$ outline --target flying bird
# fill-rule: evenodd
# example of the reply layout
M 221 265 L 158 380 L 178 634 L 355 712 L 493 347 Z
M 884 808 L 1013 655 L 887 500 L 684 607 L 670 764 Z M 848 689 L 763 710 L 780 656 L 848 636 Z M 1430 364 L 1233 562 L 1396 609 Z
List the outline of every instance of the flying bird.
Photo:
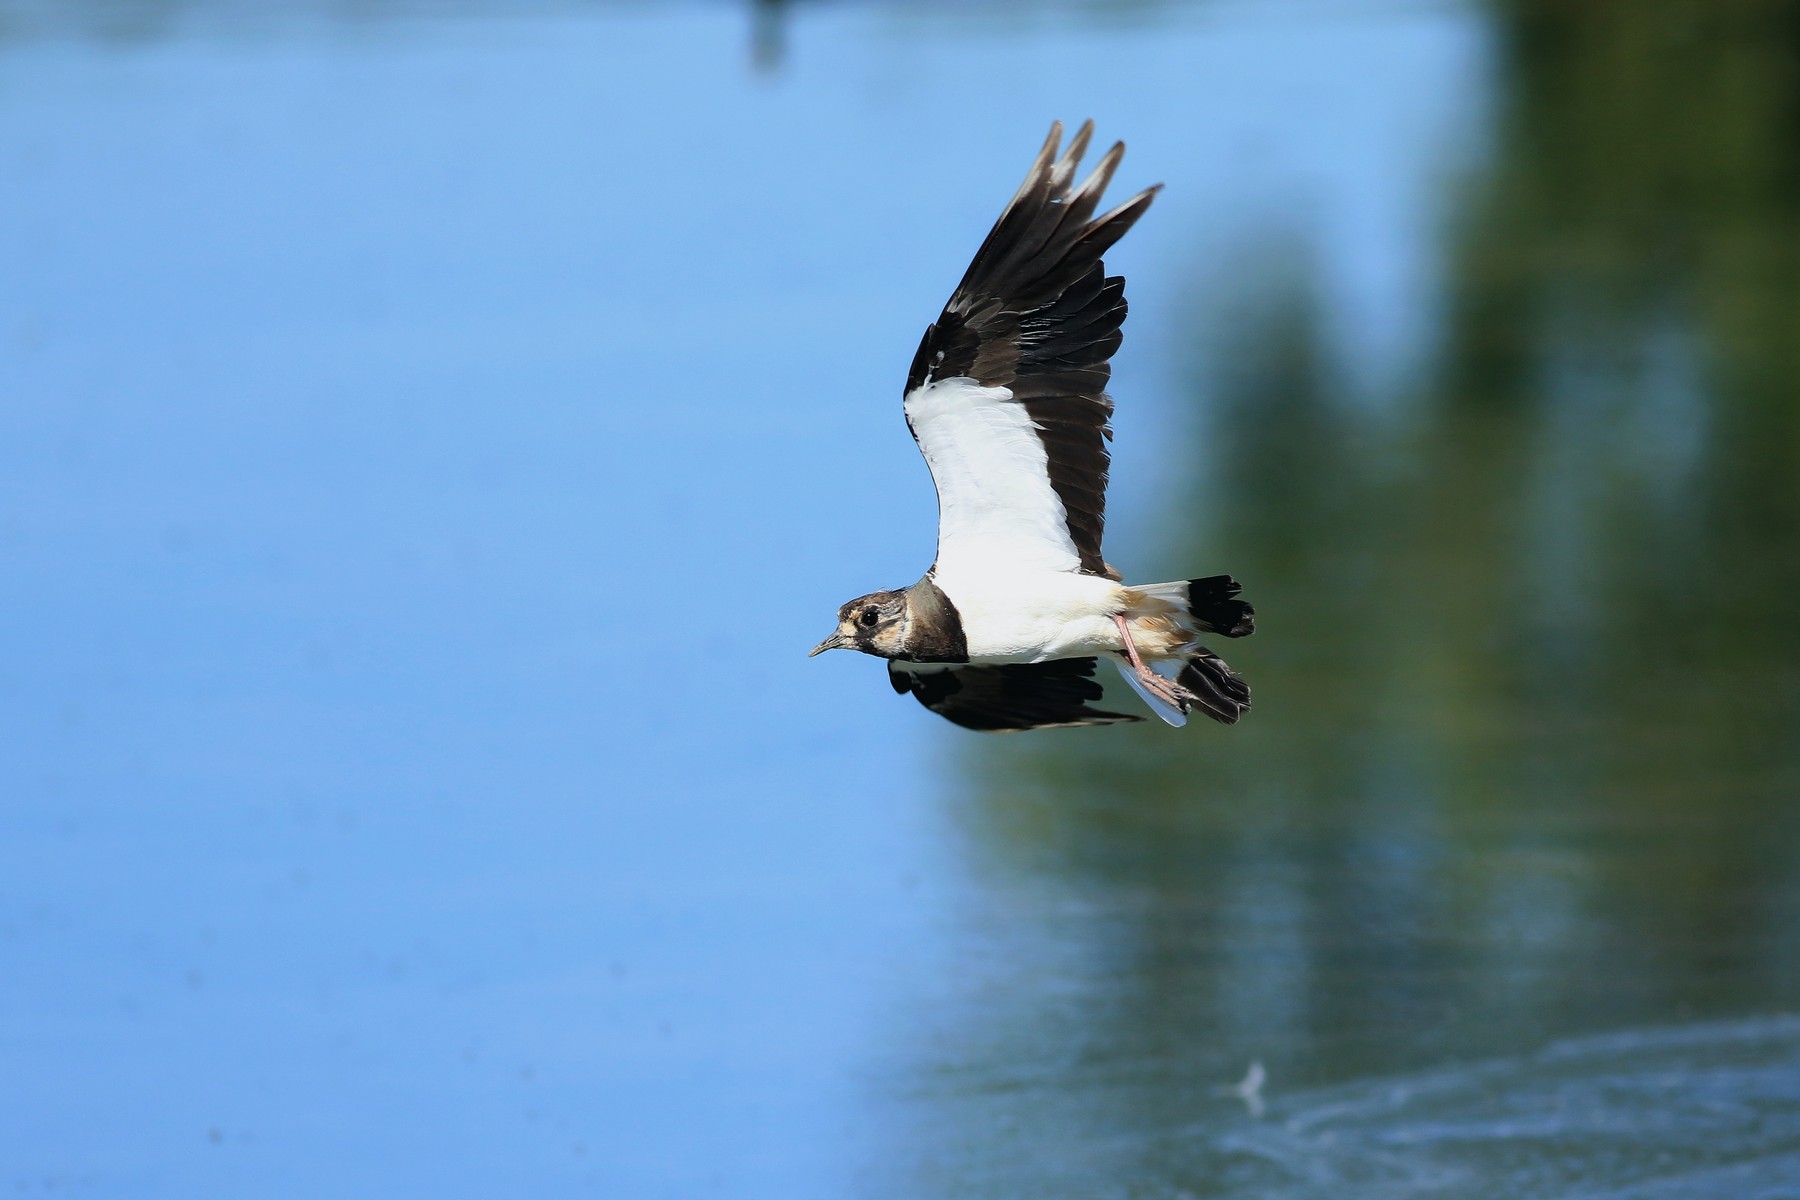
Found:
M 1099 657 L 1109 658 L 1157 716 L 1179 727 L 1194 708 L 1227 725 L 1250 709 L 1249 689 L 1224 661 L 1198 642 L 1203 635 L 1236 638 L 1253 632 L 1253 610 L 1230 575 L 1129 586 L 1101 554 L 1113 403 L 1106 390 L 1127 309 L 1123 277 L 1106 275 L 1101 256 L 1148 210 L 1160 184 L 1097 217 L 1093 215 L 1125 149 L 1116 142 L 1079 185 L 1075 174 L 1093 133 L 1089 120 L 1062 150 L 1062 125 L 1055 123 L 1023 183 L 992 228 L 938 319 L 926 329 L 904 387 L 903 413 L 937 486 L 939 521 L 936 561 L 916 584 L 857 597 L 839 608 L 837 629 L 810 652 L 853 648 L 887 660 L 891 687 L 962 727 L 989 732 L 1114 724 L 1143 718 L 1091 707 L 1103 694 L 1094 677 Z

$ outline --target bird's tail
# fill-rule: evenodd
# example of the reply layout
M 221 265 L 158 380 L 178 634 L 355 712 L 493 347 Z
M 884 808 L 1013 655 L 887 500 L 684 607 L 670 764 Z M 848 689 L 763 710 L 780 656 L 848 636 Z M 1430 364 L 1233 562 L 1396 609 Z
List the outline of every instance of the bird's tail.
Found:
M 1210 633 L 1229 638 L 1248 636 L 1254 631 L 1254 608 L 1248 603 L 1237 598 L 1242 586 L 1229 574 L 1203 578 L 1142 586 L 1135 590 L 1184 606 L 1196 635 Z
M 1156 646 L 1140 643 L 1140 649 L 1156 672 L 1174 680 L 1184 695 L 1177 710 L 1150 694 L 1127 667 L 1121 665 L 1121 673 L 1161 718 L 1173 725 L 1184 725 L 1188 711 L 1196 708 L 1220 723 L 1233 724 L 1252 706 L 1248 686 L 1219 656 L 1197 642 L 1206 633 L 1235 639 L 1254 632 L 1254 608 L 1237 597 L 1242 587 L 1229 575 L 1133 586 L 1131 590 L 1150 601 L 1143 606 L 1155 613 L 1145 624 L 1174 629 Z M 1141 626 L 1133 619 L 1134 635 Z
M 1186 657 L 1176 679 L 1177 684 L 1193 696 L 1190 707 L 1199 709 L 1214 720 L 1224 724 L 1235 724 L 1251 707 L 1250 691 L 1246 683 L 1218 656 L 1204 647 L 1195 646 Z

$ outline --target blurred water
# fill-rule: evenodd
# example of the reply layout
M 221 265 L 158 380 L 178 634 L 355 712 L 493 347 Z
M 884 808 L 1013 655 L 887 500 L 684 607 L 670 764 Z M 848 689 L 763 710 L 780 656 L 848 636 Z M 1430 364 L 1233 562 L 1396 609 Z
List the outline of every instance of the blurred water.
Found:
M 1258 1196 L 1441 1197 L 1494 1194 L 1624 1197 L 1792 1195 L 1800 1162 L 1800 1028 L 1786 1018 L 1642 1031 L 1557 1042 L 1531 1054 L 1325 1089 L 1300 1091 L 1265 1110 L 1263 1120 L 1206 1138 L 1213 1159 L 1205 1166 L 1207 1185 Z
M 794 1196 L 1780 1195 L 1796 1186 L 1793 1027 L 1796 990 L 1800 654 L 1795 319 L 1798 295 L 1791 9 L 1774 3 L 1573 13 L 1534 4 L 784 5 L 13 3 L 0 8 L 0 618 L 13 633 L 0 673 L 9 744 L 0 774 L 0 1184 L 96 1194 Z M 1248 583 L 1262 632 L 1231 655 L 1259 690 L 1244 726 L 970 739 L 889 693 L 873 662 L 800 657 L 845 596 L 911 579 L 930 557 L 932 495 L 895 410 L 904 362 L 1052 116 L 1131 140 L 1121 186 L 1170 185 L 1113 262 L 1131 275 L 1134 315 L 1122 357 L 1111 556 L 1143 578 L 1230 569 Z M 1262 1117 L 1219 1089 L 1265 1063 Z

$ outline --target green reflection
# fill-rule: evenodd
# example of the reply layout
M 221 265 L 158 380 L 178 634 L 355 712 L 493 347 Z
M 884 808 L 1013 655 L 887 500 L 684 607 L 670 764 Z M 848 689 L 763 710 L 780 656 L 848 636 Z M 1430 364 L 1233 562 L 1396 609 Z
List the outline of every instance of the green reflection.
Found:
M 1507 75 L 1493 168 L 1467 196 L 1454 236 L 1452 298 L 1439 361 L 1418 393 L 1359 402 L 1336 387 L 1304 256 L 1273 249 L 1235 279 L 1203 340 L 1233 348 L 1228 370 L 1195 390 L 1213 420 L 1190 460 L 1216 456 L 1220 473 L 1186 511 L 1208 512 L 1216 538 L 1171 526 L 1160 562 L 1236 573 L 1260 611 L 1256 639 L 1220 647 L 1256 688 L 1256 711 L 1237 729 L 1142 727 L 978 745 L 969 755 L 977 796 L 968 819 L 996 911 L 1031 913 L 1005 926 L 1026 961 L 993 974 L 938 1060 L 958 1066 L 932 1083 L 954 1145 L 927 1180 L 930 1194 L 986 1194 L 983 1178 L 1036 1195 L 1121 1194 L 1119 1180 L 1141 1181 L 1151 1194 L 1222 1194 L 1259 1177 L 1217 1133 L 1239 1117 L 1213 1091 L 1260 1058 L 1276 1090 L 1523 1052 L 1559 1036 L 1793 1009 L 1800 1003 L 1800 616 L 1800 7 L 1757 0 L 1590 5 L 1514 0 L 1493 6 Z

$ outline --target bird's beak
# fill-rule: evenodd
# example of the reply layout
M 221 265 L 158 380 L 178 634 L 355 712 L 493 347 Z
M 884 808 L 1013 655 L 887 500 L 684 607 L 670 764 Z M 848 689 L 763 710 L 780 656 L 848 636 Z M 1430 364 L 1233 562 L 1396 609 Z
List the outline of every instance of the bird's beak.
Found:
M 808 657 L 815 656 L 825 651 L 840 648 L 844 648 L 850 644 L 842 632 L 835 632 L 809 651 Z

